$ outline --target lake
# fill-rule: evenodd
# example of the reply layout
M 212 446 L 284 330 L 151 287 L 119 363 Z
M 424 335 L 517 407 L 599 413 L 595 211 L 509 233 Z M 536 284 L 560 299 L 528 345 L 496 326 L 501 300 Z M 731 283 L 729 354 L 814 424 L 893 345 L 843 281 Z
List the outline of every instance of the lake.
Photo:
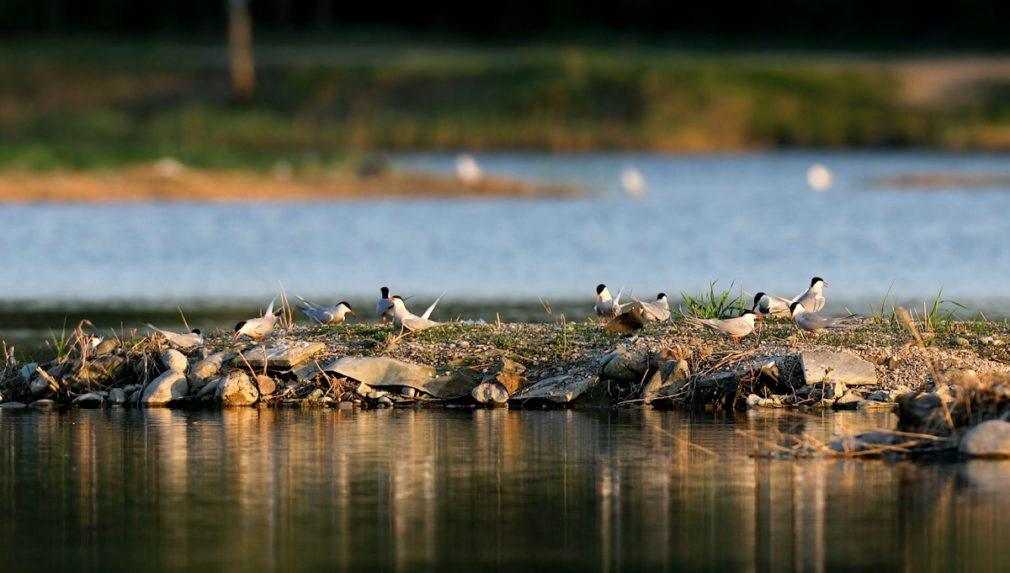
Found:
M 354 411 L 314 410 L 144 411 L 113 408 L 46 413 L 0 411 L 0 570 L 54 570 L 121 571 L 220 570 L 292 571 L 299 570 L 529 569 L 614 571 L 653 568 L 685 570 L 1005 570 L 1010 564 L 1004 541 L 1010 537 L 1010 462 L 977 461 L 945 464 L 873 461 L 775 461 L 751 457 L 753 438 L 774 439 L 777 432 L 806 431 L 823 439 L 835 432 L 893 426 L 893 416 L 846 413 L 798 417 L 780 413 L 753 413 L 729 419 L 649 410 L 599 411 L 414 410 Z
M 282 286 L 290 293 L 325 301 L 347 299 L 369 309 L 380 285 L 388 285 L 420 307 L 445 290 L 440 316 L 524 319 L 542 315 L 541 296 L 576 320 L 590 312 L 595 285 L 603 281 L 636 297 L 701 291 L 714 279 L 720 286 L 790 295 L 800 292 L 814 274 L 827 278 L 830 309 L 868 312 L 890 291 L 893 300 L 919 304 L 943 288 L 944 298 L 1003 317 L 1010 301 L 1010 249 L 1005 248 L 1010 208 L 1010 155 L 882 152 L 789 152 L 703 155 L 506 153 L 476 156 L 487 174 L 580 185 L 589 193 L 578 199 L 445 199 L 256 204 L 0 205 L 0 335 L 23 344 L 89 316 L 101 328 L 138 325 L 147 320 L 177 326 L 180 304 L 199 326 L 229 326 L 262 308 Z M 452 173 L 455 159 L 451 154 L 395 155 L 394 163 L 403 167 Z M 635 200 L 621 191 L 621 172 L 631 166 L 645 178 L 647 195 Z M 807 169 L 817 163 L 830 168 L 835 185 L 817 193 L 807 185 Z M 932 185 L 923 174 L 945 174 L 945 179 Z M 904 185 L 880 185 L 881 178 L 905 181 Z

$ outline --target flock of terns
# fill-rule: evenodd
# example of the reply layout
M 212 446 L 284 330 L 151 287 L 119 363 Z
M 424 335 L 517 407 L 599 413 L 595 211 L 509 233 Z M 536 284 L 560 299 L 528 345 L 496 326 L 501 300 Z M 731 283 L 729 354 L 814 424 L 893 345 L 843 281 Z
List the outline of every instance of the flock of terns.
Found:
M 853 316 L 842 318 L 830 318 L 818 313 L 826 306 L 825 289 L 828 285 L 821 277 L 813 277 L 805 291 L 790 299 L 759 292 L 753 297 L 752 308 L 743 310 L 739 316 L 724 319 L 716 318 L 705 319 L 684 315 L 688 322 L 714 329 L 728 336 L 736 342 L 752 333 L 757 321 L 767 316 L 790 317 L 800 331 L 815 333 L 825 330 L 844 329 L 854 326 Z M 599 284 L 596 290 L 596 303 L 594 309 L 598 316 L 616 320 L 631 316 L 631 322 L 639 323 L 668 320 L 671 316 L 668 298 L 665 293 L 659 293 L 654 301 L 635 301 L 628 303 L 620 303 L 621 292 L 614 298 L 605 284 Z
M 821 277 L 813 277 L 806 291 L 790 299 L 759 292 L 753 298 L 752 308 L 743 310 L 739 316 L 722 319 L 715 318 L 705 319 L 684 315 L 688 322 L 717 330 L 736 342 L 754 332 L 756 321 L 768 316 L 789 317 L 801 331 L 816 333 L 824 330 L 850 328 L 853 324 L 850 317 L 842 319 L 823 316 L 818 313 L 824 308 L 826 283 Z M 633 329 L 639 328 L 646 322 L 669 320 L 672 315 L 667 295 L 661 292 L 651 301 L 637 300 L 621 303 L 622 291 L 614 298 L 605 284 L 599 284 L 596 289 L 595 313 L 603 319 L 634 324 Z M 406 306 L 404 299 L 398 295 L 390 296 L 389 287 L 382 287 L 374 310 L 381 321 L 392 321 L 404 331 L 419 331 L 441 324 L 430 318 L 442 297 L 438 297 L 421 315 L 414 314 Z M 339 324 L 344 322 L 349 314 L 356 313 L 346 300 L 331 306 L 319 305 L 298 297 L 298 308 L 305 317 L 318 324 Z M 234 336 L 260 340 L 272 332 L 279 318 L 272 300 L 264 313 L 260 316 L 239 322 L 234 328 Z M 183 349 L 190 349 L 204 345 L 203 334 L 197 328 L 187 333 L 177 333 L 158 328 L 148 324 L 149 328 L 161 334 L 172 344 Z

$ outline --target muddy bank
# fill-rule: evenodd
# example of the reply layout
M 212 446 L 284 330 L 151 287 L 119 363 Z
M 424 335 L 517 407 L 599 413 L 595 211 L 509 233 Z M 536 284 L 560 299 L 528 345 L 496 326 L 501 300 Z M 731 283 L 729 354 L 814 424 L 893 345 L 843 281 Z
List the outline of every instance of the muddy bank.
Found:
M 73 202 L 84 203 L 162 201 L 211 202 L 269 201 L 319 201 L 401 197 L 421 198 L 430 197 L 562 197 L 580 195 L 580 190 L 571 186 L 534 183 L 495 177 L 484 177 L 476 181 L 465 182 L 453 177 L 428 173 L 388 170 L 373 173 L 345 170 L 296 176 L 283 169 L 265 173 L 245 171 L 192 169 L 168 160 L 149 165 L 104 171 L 59 171 L 55 172 L 7 171 L 0 180 L 0 202 Z

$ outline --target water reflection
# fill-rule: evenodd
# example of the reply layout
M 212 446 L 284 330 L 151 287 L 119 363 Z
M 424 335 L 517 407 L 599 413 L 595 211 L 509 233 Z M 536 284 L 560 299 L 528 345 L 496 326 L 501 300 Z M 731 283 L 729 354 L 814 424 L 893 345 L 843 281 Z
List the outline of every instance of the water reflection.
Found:
M 0 564 L 5 572 L 22 569 L 155 570 L 210 568 L 233 570 L 340 568 L 530 568 L 615 570 L 645 568 L 820 571 L 833 568 L 994 569 L 1010 566 L 1001 545 L 1010 533 L 1010 503 L 1002 493 L 1010 474 L 1009 462 L 926 465 L 907 463 L 826 461 L 778 462 L 748 457 L 754 443 L 738 429 L 761 436 L 797 426 L 797 419 L 780 414 L 724 420 L 653 411 L 629 412 L 401 411 L 362 412 L 242 409 L 222 413 L 118 410 L 59 413 L 0 413 Z M 799 420 L 799 427 L 825 437 L 841 427 L 850 430 L 893 423 L 888 416 L 837 415 Z

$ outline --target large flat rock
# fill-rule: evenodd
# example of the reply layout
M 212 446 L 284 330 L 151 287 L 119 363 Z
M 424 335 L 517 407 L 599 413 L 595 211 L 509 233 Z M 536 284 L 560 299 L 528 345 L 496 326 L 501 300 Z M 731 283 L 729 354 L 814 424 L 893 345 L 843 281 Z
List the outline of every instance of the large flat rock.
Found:
M 377 388 L 388 387 L 409 387 L 439 398 L 457 397 L 446 395 L 453 393 L 451 380 L 435 379 L 435 370 L 431 367 L 385 357 L 344 357 L 332 361 L 323 367 L 324 371 L 337 374 Z M 460 395 L 469 393 L 472 388 L 466 388 L 465 390 L 459 389 Z
M 244 362 L 242 355 L 232 360 L 232 364 L 242 366 L 247 362 L 254 368 L 261 368 L 265 365 L 268 369 L 283 370 L 295 368 L 324 352 L 326 348 L 322 342 L 296 341 L 298 342 L 284 342 L 270 347 L 258 346 L 248 353 L 244 353 Z
M 544 379 L 536 382 L 513 395 L 510 401 L 523 401 L 536 400 L 562 404 L 571 403 L 588 391 L 599 378 L 592 374 L 565 374 Z
M 850 350 L 813 350 L 800 352 L 804 377 L 806 384 L 817 384 L 825 382 L 841 382 L 848 386 L 877 385 L 876 367 Z

